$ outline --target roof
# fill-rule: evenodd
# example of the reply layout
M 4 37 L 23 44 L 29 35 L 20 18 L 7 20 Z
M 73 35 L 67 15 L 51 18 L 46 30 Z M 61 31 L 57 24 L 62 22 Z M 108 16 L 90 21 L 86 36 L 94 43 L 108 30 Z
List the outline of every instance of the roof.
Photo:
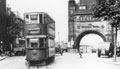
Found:
M 27 15 L 36 14 L 44 14 L 51 19 L 52 23 L 55 23 L 54 19 L 46 12 L 27 12 L 23 14 L 25 15 L 23 16 Z
M 48 14 L 45 12 L 28 12 L 24 13 L 24 15 L 29 14 Z
M 92 9 L 95 5 L 96 4 L 96 0 L 80 0 L 77 4 L 77 8 L 74 14 L 92 14 L 93 13 Z M 84 6 L 86 8 L 84 9 L 80 9 L 80 7 L 81 7 Z
M 88 7 L 91 3 L 95 3 L 97 1 L 95 0 L 81 0 L 79 1 L 80 5 L 88 5 Z
M 74 0 L 68 0 L 71 1 L 76 1 Z

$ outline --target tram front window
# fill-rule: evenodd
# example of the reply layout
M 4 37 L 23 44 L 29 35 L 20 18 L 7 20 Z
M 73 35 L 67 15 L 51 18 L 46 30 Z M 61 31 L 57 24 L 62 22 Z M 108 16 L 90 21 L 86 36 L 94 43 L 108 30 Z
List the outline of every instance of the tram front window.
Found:
M 30 48 L 44 48 L 46 46 L 46 42 L 47 43 L 45 38 L 40 38 L 36 39 L 30 39 L 30 42 L 28 42 L 28 46 L 30 46 Z
M 30 42 L 31 48 L 39 48 L 39 44 L 38 41 L 40 40 L 36 39 L 30 39 Z

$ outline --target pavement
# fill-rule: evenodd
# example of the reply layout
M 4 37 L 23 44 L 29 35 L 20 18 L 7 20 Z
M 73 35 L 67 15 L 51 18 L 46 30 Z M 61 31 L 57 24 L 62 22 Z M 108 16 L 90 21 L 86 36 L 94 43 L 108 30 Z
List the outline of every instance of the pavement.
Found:
M 120 67 L 120 57 L 116 57 L 116 62 L 114 56 L 113 58 L 106 58 L 102 60 L 104 63 L 115 65 L 119 65 Z
M 97 55 L 98 54 L 94 53 L 95 55 L 91 57 L 98 60 L 96 61 L 98 62 L 103 62 L 109 64 L 115 65 L 119 65 L 120 67 L 120 56 L 118 57 L 116 57 L 116 62 L 114 57 L 110 57 L 110 58 L 106 56 L 97 57 Z M 90 55 L 90 54 L 85 56 L 87 56 L 89 59 Z M 86 57 L 85 59 L 87 59 Z M 91 52 L 91 54 L 92 54 L 92 53 Z
M 4 55 L 0 55 L 0 61 L 1 61 L 9 57 L 9 56 Z
M 88 53 L 82 55 L 83 59 L 82 57 L 83 61 L 85 59 L 91 58 L 95 58 L 92 60 L 97 59 L 97 62 L 103 62 L 109 64 L 115 65 L 119 65 L 120 67 L 120 56 L 118 57 L 116 57 L 116 62 L 114 57 L 108 58 L 107 56 L 103 56 L 99 58 L 98 58 L 96 53 L 91 53 L 87 54 Z M 91 54 L 93 54 L 95 55 L 91 57 Z

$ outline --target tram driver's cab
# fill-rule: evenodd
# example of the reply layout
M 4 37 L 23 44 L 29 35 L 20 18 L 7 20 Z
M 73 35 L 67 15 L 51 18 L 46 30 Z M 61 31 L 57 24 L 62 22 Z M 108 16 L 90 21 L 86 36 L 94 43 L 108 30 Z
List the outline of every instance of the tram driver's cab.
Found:
M 46 39 L 44 38 L 27 38 L 26 48 L 45 48 Z
M 31 39 L 27 38 L 27 41 L 26 48 L 39 48 L 39 40 L 37 39 Z
M 26 60 L 30 61 L 34 61 L 32 60 L 36 61 L 40 60 L 44 60 L 48 57 L 45 57 L 48 55 L 45 54 L 46 52 L 45 44 L 46 40 L 45 38 L 27 38 L 26 47 L 26 52 L 27 56 L 26 54 Z M 42 55 L 42 56 L 41 57 L 41 55 Z

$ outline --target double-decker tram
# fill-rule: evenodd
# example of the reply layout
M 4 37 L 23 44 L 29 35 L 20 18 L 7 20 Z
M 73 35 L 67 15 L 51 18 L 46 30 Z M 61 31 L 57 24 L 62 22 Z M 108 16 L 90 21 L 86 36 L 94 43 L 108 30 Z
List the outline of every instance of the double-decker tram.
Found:
M 30 13 L 26 13 L 24 14 L 25 24 L 25 30 L 26 46 L 26 59 L 29 63 L 29 64 L 33 65 L 31 64 L 38 64 L 44 61 L 47 63 L 48 62 L 51 60 L 54 60 L 55 56 L 55 40 L 54 42 L 55 34 L 55 22 L 47 13 L 43 12 L 28 12 Z

